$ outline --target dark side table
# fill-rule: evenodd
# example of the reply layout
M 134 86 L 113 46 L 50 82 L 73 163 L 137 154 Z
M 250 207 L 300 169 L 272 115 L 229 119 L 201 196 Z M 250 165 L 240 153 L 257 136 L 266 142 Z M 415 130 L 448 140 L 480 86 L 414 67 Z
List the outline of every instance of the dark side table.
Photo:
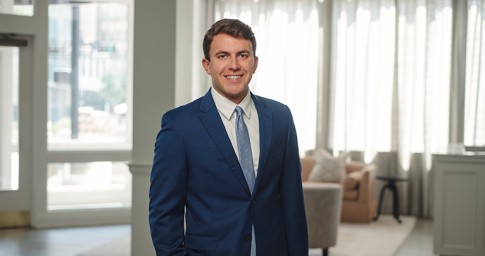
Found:
M 386 190 L 390 190 L 392 194 L 393 198 L 392 206 L 393 210 L 393 215 L 396 220 L 400 223 L 401 223 L 400 216 L 400 207 L 399 196 L 398 191 L 396 186 L 396 182 L 405 182 L 408 180 L 406 177 L 394 176 L 387 176 L 377 175 L 375 179 L 380 180 L 386 182 L 386 183 L 381 189 L 379 198 L 378 205 L 377 213 L 373 220 L 375 221 L 379 218 L 381 211 L 384 194 Z

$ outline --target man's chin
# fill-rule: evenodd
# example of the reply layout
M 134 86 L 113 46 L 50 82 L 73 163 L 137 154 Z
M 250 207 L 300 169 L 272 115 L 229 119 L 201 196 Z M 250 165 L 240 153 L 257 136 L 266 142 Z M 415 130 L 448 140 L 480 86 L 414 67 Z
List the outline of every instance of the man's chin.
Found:
M 229 92 L 225 94 L 226 98 L 227 98 L 236 103 L 237 104 L 238 104 L 244 99 L 247 94 L 247 90 L 244 91 L 230 92 Z

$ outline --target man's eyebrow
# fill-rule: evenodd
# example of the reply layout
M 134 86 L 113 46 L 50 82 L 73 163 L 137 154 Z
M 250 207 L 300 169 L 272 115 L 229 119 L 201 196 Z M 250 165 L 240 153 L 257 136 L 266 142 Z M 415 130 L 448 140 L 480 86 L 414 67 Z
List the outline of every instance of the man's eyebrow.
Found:
M 227 55 L 230 54 L 226 51 L 219 51 L 214 54 L 217 55 L 223 54 Z
M 230 55 L 229 52 L 221 50 L 221 51 L 216 52 L 215 55 L 225 54 L 226 55 Z M 248 50 L 244 50 L 237 52 L 237 54 L 248 53 L 246 54 L 250 54 L 252 53 Z
M 243 51 L 239 51 L 238 54 L 247 53 L 247 54 L 251 54 L 252 53 L 248 50 L 241 50 Z

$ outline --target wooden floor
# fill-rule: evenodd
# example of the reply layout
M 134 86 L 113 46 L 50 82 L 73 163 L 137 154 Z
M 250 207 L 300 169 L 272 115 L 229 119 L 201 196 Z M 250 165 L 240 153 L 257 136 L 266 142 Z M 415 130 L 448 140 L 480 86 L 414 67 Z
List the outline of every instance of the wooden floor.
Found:
M 89 255 L 90 251 L 103 245 L 131 235 L 131 225 L 117 225 L 115 226 L 107 226 L 85 227 L 54 229 L 24 229 L 0 230 L 0 256 L 74 256 Z M 105 256 L 122 256 L 118 253 L 110 253 Z M 127 251 L 125 255 L 130 255 Z
M 72 256 L 91 255 L 89 252 L 104 245 L 130 235 L 131 229 L 129 225 L 119 225 L 115 226 L 106 226 L 52 229 L 40 229 L 36 230 L 24 229 L 16 229 L 0 230 L 0 256 Z M 389 256 L 435 256 L 432 251 L 433 245 L 433 239 L 432 220 L 428 219 L 418 219 L 413 230 L 395 254 Z M 104 250 L 107 256 L 116 256 L 129 255 L 129 252 L 120 253 L 114 247 L 112 251 L 108 251 Z

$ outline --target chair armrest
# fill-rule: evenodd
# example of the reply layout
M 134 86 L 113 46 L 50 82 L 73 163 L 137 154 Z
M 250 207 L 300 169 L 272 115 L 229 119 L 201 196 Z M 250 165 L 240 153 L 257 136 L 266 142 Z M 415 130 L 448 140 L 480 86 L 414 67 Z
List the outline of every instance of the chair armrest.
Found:
M 359 197 L 358 200 L 360 202 L 366 203 L 370 202 L 374 200 L 374 184 L 376 172 L 376 166 L 373 164 L 368 164 L 360 171 L 363 172 L 361 180 L 359 185 L 358 192 Z

